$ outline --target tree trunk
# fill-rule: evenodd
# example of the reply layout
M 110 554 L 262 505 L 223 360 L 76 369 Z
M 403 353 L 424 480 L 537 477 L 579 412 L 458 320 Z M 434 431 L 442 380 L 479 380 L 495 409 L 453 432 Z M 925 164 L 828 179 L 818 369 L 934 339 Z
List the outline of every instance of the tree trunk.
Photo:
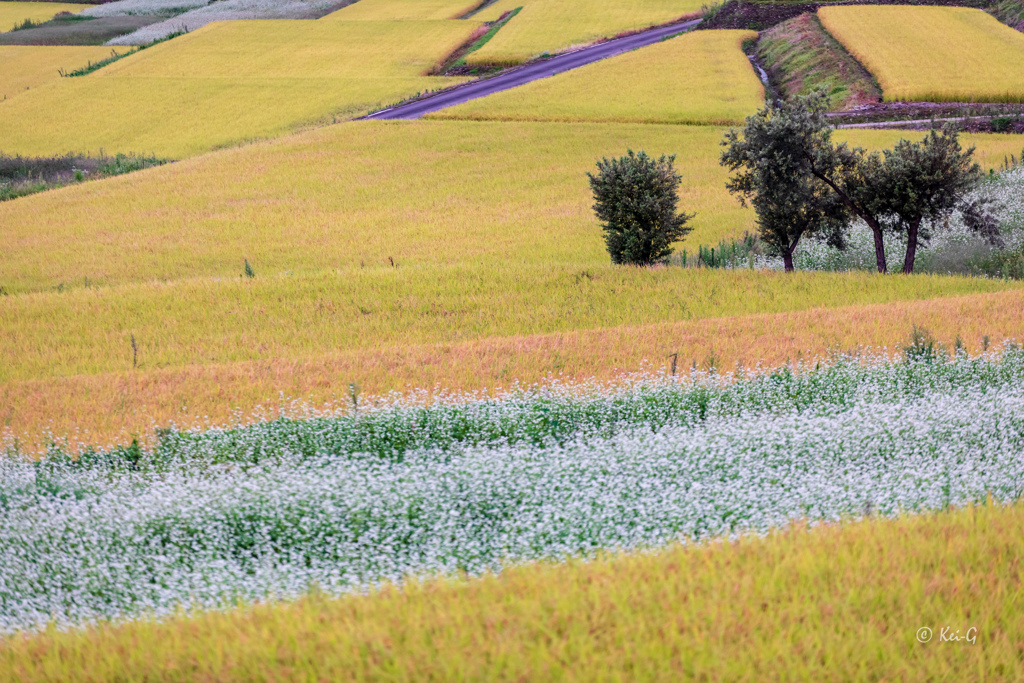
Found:
M 915 263 L 918 240 L 919 229 L 922 219 L 919 217 L 910 221 L 908 228 L 908 241 L 903 270 L 903 274 L 909 274 L 913 272 Z
M 785 269 L 785 273 L 794 272 L 795 268 L 793 262 L 793 253 L 791 249 L 783 249 L 783 257 Z
M 795 271 L 793 259 L 793 255 L 801 237 L 797 236 L 795 239 L 791 239 L 790 243 L 782 249 L 783 261 L 784 259 L 785 272 L 789 273 Z
M 882 230 L 877 220 L 862 217 L 869 226 L 873 233 L 876 256 L 876 264 L 879 274 L 887 274 L 887 265 L 885 255 L 885 250 Z

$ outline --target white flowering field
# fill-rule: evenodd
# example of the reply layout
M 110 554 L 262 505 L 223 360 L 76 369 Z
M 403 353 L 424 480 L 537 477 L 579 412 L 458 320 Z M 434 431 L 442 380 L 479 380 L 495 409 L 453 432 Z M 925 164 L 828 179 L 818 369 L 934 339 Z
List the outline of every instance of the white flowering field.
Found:
M 0 632 L 79 624 L 100 619 L 166 614 L 180 607 L 220 607 L 240 601 L 293 598 L 312 588 L 337 594 L 412 575 L 497 570 L 511 562 L 657 547 L 667 543 L 766 530 L 803 517 L 814 521 L 937 509 L 992 497 L 999 502 L 1018 499 L 1024 488 L 1024 351 L 1011 345 L 978 358 L 925 354 L 909 359 L 836 359 L 822 366 L 738 376 L 709 374 L 646 377 L 616 388 L 547 386 L 494 399 L 421 403 L 396 401 L 368 412 L 268 421 L 248 426 L 193 432 L 167 431 L 153 450 L 133 446 L 91 451 L 74 460 L 55 448 L 40 462 L 19 454 L 12 443 L 0 458 Z

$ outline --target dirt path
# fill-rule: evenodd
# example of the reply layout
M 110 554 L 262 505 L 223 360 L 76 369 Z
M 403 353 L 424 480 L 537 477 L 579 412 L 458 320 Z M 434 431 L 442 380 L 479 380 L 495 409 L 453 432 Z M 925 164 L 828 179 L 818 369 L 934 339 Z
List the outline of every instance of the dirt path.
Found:
M 692 29 L 699 23 L 699 19 L 662 26 L 567 53 L 504 71 L 494 76 L 462 85 L 416 100 L 371 114 L 363 118 L 382 120 L 420 118 L 426 114 L 551 76 L 642 47 L 656 43 L 666 38 Z

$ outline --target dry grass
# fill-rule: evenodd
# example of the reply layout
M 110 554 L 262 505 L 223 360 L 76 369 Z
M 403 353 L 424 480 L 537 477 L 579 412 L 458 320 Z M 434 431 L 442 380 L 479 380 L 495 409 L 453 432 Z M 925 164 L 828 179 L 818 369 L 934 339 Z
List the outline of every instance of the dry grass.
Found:
M 262 276 L 376 268 L 394 259 L 401 267 L 472 264 L 483 278 L 490 269 L 511 264 L 572 264 L 583 269 L 608 263 L 584 173 L 602 156 L 623 154 L 627 148 L 674 154 L 683 179 L 681 207 L 698 214 L 685 245 L 712 244 L 752 229 L 752 215 L 725 191 L 726 172 L 717 164 L 722 131 L 709 127 L 598 124 L 458 122 L 359 122 L 312 131 L 300 136 L 232 150 L 144 172 L 64 189 L 0 204 L 0 224 L 5 225 L 5 248 L 0 254 L 0 286 L 13 293 L 100 284 L 114 284 L 212 276 L 236 278 L 246 257 Z M 1021 150 L 1019 136 L 965 136 L 980 147 L 980 160 L 988 167 Z M 902 136 L 922 134 L 893 131 L 844 132 L 843 138 L 868 146 L 891 145 Z M 267 86 L 267 107 L 274 107 L 275 90 Z M 314 83 L 309 85 L 309 98 L 324 97 Z
M 74 151 L 84 153 L 142 152 L 179 159 L 214 148 L 287 133 L 305 125 L 348 117 L 426 91 L 461 82 L 457 79 L 425 77 L 425 73 L 462 43 L 480 25 L 474 22 L 334 22 L 266 20 L 214 24 L 121 60 L 86 77 L 58 81 L 22 95 L 0 108 L 0 129 L 4 130 L 3 151 L 9 154 L 46 156 Z
M 516 64 L 545 52 L 555 53 L 573 46 L 590 43 L 600 39 L 669 22 L 682 16 L 699 12 L 703 4 L 698 0 L 605 0 L 597 4 L 591 0 L 499 0 L 474 16 L 474 20 L 493 21 L 506 12 L 522 7 L 522 11 L 499 31 L 497 35 L 479 50 L 467 56 L 467 64 Z
M 687 680 L 855 680 L 859 681 L 1020 680 L 1024 675 L 1020 649 L 1024 634 L 1021 556 L 1024 552 L 1024 506 L 989 505 L 944 512 L 806 528 L 801 525 L 763 537 L 670 548 L 651 554 L 615 556 L 590 562 L 544 563 L 523 566 L 477 580 L 436 580 L 358 597 L 330 599 L 314 595 L 296 603 L 262 606 L 171 619 L 15 638 L 0 646 L 0 676 L 23 683 L 116 680 L 180 681 Z M 922 626 L 932 629 L 932 641 L 922 644 L 916 635 Z M 965 640 L 942 643 L 943 631 Z
M 1024 36 L 981 10 L 953 7 L 856 6 L 852 7 L 822 7 L 817 14 L 826 29 L 878 79 L 886 101 L 1022 102 L 1024 98 Z
M 85 66 L 90 62 L 96 62 L 110 57 L 112 52 L 124 52 L 125 48 L 114 49 L 101 46 L 0 46 L 0 100 L 7 100 L 30 89 L 60 78 L 58 70 L 69 72 Z
M 28 20 L 38 24 L 49 20 L 57 14 L 62 12 L 79 13 L 89 5 L 62 3 L 34 2 L 19 2 L 5 1 L 0 3 L 0 32 L 6 32 Z M 6 63 L 0 57 L 0 65 L 3 65 L 3 72 L 7 69 Z
M 592 377 L 610 381 L 624 373 L 667 367 L 667 354 L 678 353 L 680 366 L 701 365 L 712 355 L 727 369 L 739 362 L 748 367 L 761 362 L 772 365 L 799 358 L 810 359 L 832 351 L 856 349 L 859 345 L 894 348 L 905 341 L 913 324 L 924 326 L 950 347 L 959 336 L 973 353 L 980 350 L 985 335 L 996 345 L 1006 338 L 1020 338 L 1024 323 L 1024 294 L 1019 290 L 945 298 L 896 300 L 867 292 L 864 298 L 888 303 L 813 308 L 786 312 L 736 315 L 737 305 L 709 308 L 722 316 L 698 320 L 644 324 L 636 317 L 617 327 L 574 329 L 568 325 L 561 332 L 542 334 L 511 333 L 461 341 L 417 344 L 393 338 L 351 345 L 339 337 L 340 352 L 327 343 L 316 353 L 273 354 L 268 347 L 258 361 L 216 362 L 197 354 L 193 364 L 162 366 L 153 360 L 161 345 L 139 334 L 141 367 L 133 370 L 127 329 L 109 336 L 115 371 L 96 374 L 8 381 L 0 385 L 0 434 L 6 430 L 37 446 L 44 430 L 82 444 L 130 439 L 131 434 L 151 435 L 154 427 L 174 422 L 182 426 L 220 424 L 278 408 L 281 394 L 316 407 L 347 399 L 348 382 L 357 382 L 368 396 L 420 388 L 465 391 L 510 387 L 514 382 L 535 383 L 553 374 L 574 382 Z M 747 309 L 781 310 L 778 303 L 766 303 L 773 292 L 766 288 Z M 268 342 L 250 335 L 244 342 L 257 349 Z M 827 289 L 837 278 L 806 279 Z M 723 294 L 726 286 L 713 287 Z
M 586 121 L 605 121 L 690 124 L 737 125 L 763 105 L 763 87 L 742 50 L 742 42 L 758 37 L 754 31 L 701 31 L 685 35 L 616 57 L 438 112 L 434 117 L 481 120 Z
M 479 5 L 481 0 L 359 0 L 359 1 L 323 18 L 324 21 L 379 20 L 439 20 L 459 18 Z

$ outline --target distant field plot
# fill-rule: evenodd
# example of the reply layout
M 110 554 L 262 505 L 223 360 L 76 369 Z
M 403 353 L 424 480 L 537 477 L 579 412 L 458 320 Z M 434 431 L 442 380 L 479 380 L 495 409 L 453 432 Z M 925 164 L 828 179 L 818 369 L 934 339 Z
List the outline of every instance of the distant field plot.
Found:
M 824 27 L 878 79 L 886 101 L 1024 102 L 1024 35 L 1003 24 L 982 10 L 953 7 L 853 6 L 849 7 L 823 7 L 817 12 Z
M 479 50 L 468 55 L 467 64 L 516 64 L 545 52 L 555 53 L 570 47 L 668 22 L 700 11 L 702 4 L 699 0 L 608 0 L 599 3 L 588 0 L 499 0 L 471 18 L 481 21 L 493 21 L 506 12 L 522 7 L 522 11 L 500 30 L 497 35 Z
M 85 66 L 90 62 L 96 62 L 111 56 L 112 48 L 100 46 L 0 46 L 0 100 L 9 99 L 25 91 L 60 78 L 58 70 L 71 71 Z M 125 48 L 120 48 L 115 51 L 123 52 Z
M 763 104 L 763 86 L 742 50 L 742 41 L 758 37 L 754 31 L 702 31 L 688 34 L 638 50 L 438 112 L 432 117 L 483 120 L 591 121 L 645 122 L 724 125 L 739 124 Z
M 64 3 L 30 2 L 14 2 L 2 1 L 0 5 L 0 32 L 6 32 L 28 20 L 35 23 L 41 23 L 47 21 L 57 14 L 63 12 L 77 13 L 87 8 L 88 5 Z
M 479 0 L 360 0 L 355 3 L 323 17 L 327 21 L 340 20 L 344 21 L 357 20 L 430 20 L 453 19 L 460 17 L 481 4 Z
M 217 147 L 283 134 L 309 123 L 358 114 L 460 80 L 428 77 L 422 75 L 464 41 L 478 24 L 474 22 L 349 22 L 330 24 L 311 21 L 266 21 L 219 23 L 156 46 L 82 78 L 62 79 L 0 107 L 1 151 L 36 156 L 74 152 L 144 152 L 177 159 Z

